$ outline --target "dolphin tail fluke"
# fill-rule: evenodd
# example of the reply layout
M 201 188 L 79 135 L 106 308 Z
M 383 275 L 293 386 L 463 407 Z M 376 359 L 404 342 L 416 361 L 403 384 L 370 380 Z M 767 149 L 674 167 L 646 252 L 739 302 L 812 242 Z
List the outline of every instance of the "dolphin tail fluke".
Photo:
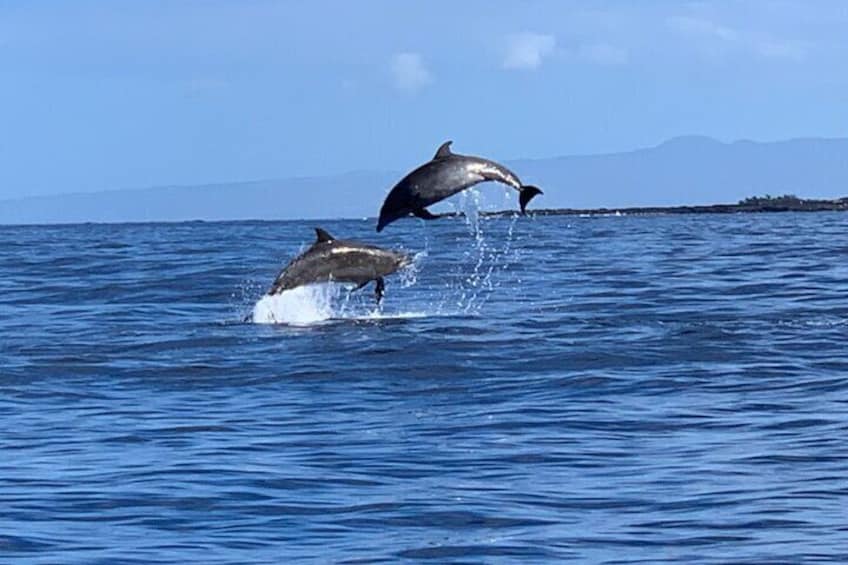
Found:
M 536 196 L 543 193 L 542 190 L 535 186 L 531 185 L 522 185 L 519 190 L 519 201 L 521 213 L 524 214 L 526 213 L 526 207 L 529 202 Z

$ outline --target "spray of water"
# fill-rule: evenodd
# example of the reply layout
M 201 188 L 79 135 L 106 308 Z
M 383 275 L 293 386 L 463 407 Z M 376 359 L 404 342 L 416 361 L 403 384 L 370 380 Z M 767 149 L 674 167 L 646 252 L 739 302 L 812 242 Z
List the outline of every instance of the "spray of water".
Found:
M 477 315 L 504 280 L 504 274 L 517 257 L 512 244 L 517 215 L 512 215 L 505 235 L 486 236 L 487 224 L 494 219 L 480 214 L 485 205 L 482 193 L 475 188 L 462 192 L 454 209 L 462 214 L 472 243 L 463 253 L 463 257 L 445 280 L 446 284 L 435 303 L 429 302 L 428 311 L 391 311 L 375 304 L 372 292 L 364 291 L 351 293 L 348 287 L 338 284 L 322 284 L 301 287 L 272 296 L 264 295 L 256 302 L 248 319 L 259 324 L 311 325 L 334 320 L 371 320 L 464 314 Z M 412 263 L 398 273 L 401 287 L 408 288 L 418 283 L 420 265 L 429 254 L 430 237 L 424 230 L 425 250 L 416 254 Z M 509 208 L 511 200 L 509 192 L 505 192 L 502 208 Z
M 460 282 L 451 286 L 447 295 L 453 298 L 453 305 L 461 312 L 467 314 L 478 314 L 482 306 L 500 285 L 503 278 L 500 274 L 508 269 L 515 259 L 512 249 L 513 232 L 517 216 L 512 214 L 504 242 L 500 242 L 485 233 L 485 226 L 494 219 L 480 214 L 485 205 L 483 193 L 475 188 L 461 192 L 457 209 L 464 216 L 466 226 L 473 240 L 473 244 L 464 253 L 464 259 L 452 278 Z M 507 189 L 503 194 L 502 208 L 510 208 L 510 195 Z
M 314 285 L 301 287 L 273 295 L 265 295 L 258 300 L 253 309 L 251 320 L 255 323 L 262 324 L 273 324 L 282 323 L 292 325 L 308 325 L 324 321 L 332 318 L 334 313 L 333 302 L 340 292 L 336 285 Z

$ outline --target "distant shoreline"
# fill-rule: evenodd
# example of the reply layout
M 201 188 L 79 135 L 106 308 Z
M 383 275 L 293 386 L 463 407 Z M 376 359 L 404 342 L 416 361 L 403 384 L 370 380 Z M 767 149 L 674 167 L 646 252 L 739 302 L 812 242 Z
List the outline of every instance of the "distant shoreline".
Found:
M 848 212 L 848 197 L 830 200 L 826 199 L 803 199 L 790 195 L 777 197 L 768 196 L 748 198 L 735 204 L 623 207 L 578 209 L 572 208 L 550 209 L 528 209 L 528 215 L 547 216 L 569 216 L 592 217 L 621 216 L 644 216 L 702 214 L 768 213 L 787 212 Z M 352 220 L 377 220 L 373 217 L 366 218 L 356 217 L 330 218 L 272 219 L 263 218 L 221 219 L 136 220 L 132 221 L 87 221 L 0 223 L 1 228 L 18 227 L 45 227 L 87 225 L 123 225 L 174 224 L 195 223 L 200 224 L 254 222 L 260 223 L 290 221 L 318 222 Z M 486 217 L 502 217 L 517 214 L 516 210 L 509 209 L 494 211 L 479 211 L 480 215 Z M 447 212 L 435 215 L 439 217 L 457 217 L 464 216 L 464 212 Z
M 529 211 L 530 214 L 544 216 L 611 216 L 626 215 L 631 216 L 697 214 L 767 213 L 784 212 L 821 212 L 848 211 L 848 197 L 833 200 L 817 199 L 803 199 L 789 195 L 777 197 L 755 197 L 746 199 L 735 204 L 661 206 L 577 209 L 571 208 L 549 209 L 537 209 Z M 514 214 L 510 209 L 492 212 L 480 212 L 484 216 L 496 216 Z M 448 216 L 460 215 L 462 213 L 449 213 L 443 215 Z

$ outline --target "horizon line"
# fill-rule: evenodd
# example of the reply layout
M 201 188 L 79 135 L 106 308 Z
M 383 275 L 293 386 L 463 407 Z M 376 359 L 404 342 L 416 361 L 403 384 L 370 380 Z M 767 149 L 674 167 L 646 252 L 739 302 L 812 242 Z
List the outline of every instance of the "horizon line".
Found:
M 0 199 L 0 203 L 9 203 L 50 198 L 132 192 L 136 193 L 151 190 L 176 189 L 198 189 L 219 186 L 226 186 L 296 180 L 315 180 L 361 174 L 402 174 L 392 169 L 365 169 L 354 169 L 328 174 L 301 175 L 257 178 L 253 179 L 153 185 L 118 188 L 109 188 L 40 194 Z M 524 157 L 503 159 L 508 163 L 561 159 L 568 158 L 595 157 L 635 153 L 659 148 L 677 140 L 694 139 L 710 140 L 722 145 L 732 145 L 741 143 L 774 144 L 801 141 L 848 141 L 848 137 L 804 136 L 767 140 L 756 140 L 748 138 L 741 138 L 730 141 L 725 141 L 712 136 L 700 134 L 683 134 L 669 137 L 658 143 L 625 150 L 604 152 L 563 154 L 539 157 Z
M 579 208 L 540 208 L 527 211 L 526 216 L 581 216 L 585 217 L 612 216 L 684 215 L 727 214 L 727 209 L 736 208 L 735 213 L 790 213 L 835 212 L 848 211 L 848 196 L 836 198 L 802 198 L 794 195 L 787 194 L 772 196 L 754 196 L 732 203 L 653 206 L 634 206 Z M 197 223 L 203 224 L 253 223 L 356 221 L 371 222 L 378 220 L 377 215 L 366 217 L 285 218 L 271 219 L 252 218 L 232 219 L 205 219 L 106 221 L 90 221 L 14 223 L 4 223 L 0 220 L 0 228 L 21 227 L 55 227 L 129 225 L 169 225 Z M 827 204 L 839 204 L 840 208 L 800 209 L 769 209 L 761 207 L 757 209 L 746 209 L 745 199 L 773 199 L 778 200 L 786 197 L 793 198 L 802 203 Z M 519 211 L 511 209 L 500 210 L 478 210 L 478 215 L 486 217 L 497 217 L 522 215 Z M 468 216 L 463 210 L 437 214 L 437 218 L 457 218 Z

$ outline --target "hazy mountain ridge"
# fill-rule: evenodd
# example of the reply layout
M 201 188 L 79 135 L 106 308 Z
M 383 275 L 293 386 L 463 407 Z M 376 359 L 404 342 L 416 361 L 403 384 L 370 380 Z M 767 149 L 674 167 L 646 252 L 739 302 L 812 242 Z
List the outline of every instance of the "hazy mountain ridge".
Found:
M 805 138 L 774 142 L 736 141 L 728 144 L 701 135 L 673 138 L 657 146 L 618 153 L 507 161 L 526 183 L 539 184 L 546 193 L 534 202 L 536 208 L 610 208 L 634 206 L 663 206 L 732 203 L 751 195 L 792 193 L 802 197 L 836 198 L 848 195 L 848 139 Z M 386 191 L 401 177 L 399 172 L 356 172 L 339 175 L 192 186 L 165 187 L 34 197 L 0 202 L 0 223 L 35 223 L 270 219 L 349 217 L 375 217 Z M 496 189 L 484 186 L 485 201 L 500 209 L 503 202 Z
M 549 198 L 537 205 L 549 208 L 587 208 L 641 206 L 662 206 L 731 203 L 752 195 L 790 193 L 805 197 L 835 198 L 848 194 L 848 139 L 800 139 L 763 143 L 748 141 L 723 143 L 707 137 L 687 136 L 672 139 L 658 146 L 622 153 L 513 162 L 522 173 L 522 178 L 545 187 L 573 187 L 566 202 Z

